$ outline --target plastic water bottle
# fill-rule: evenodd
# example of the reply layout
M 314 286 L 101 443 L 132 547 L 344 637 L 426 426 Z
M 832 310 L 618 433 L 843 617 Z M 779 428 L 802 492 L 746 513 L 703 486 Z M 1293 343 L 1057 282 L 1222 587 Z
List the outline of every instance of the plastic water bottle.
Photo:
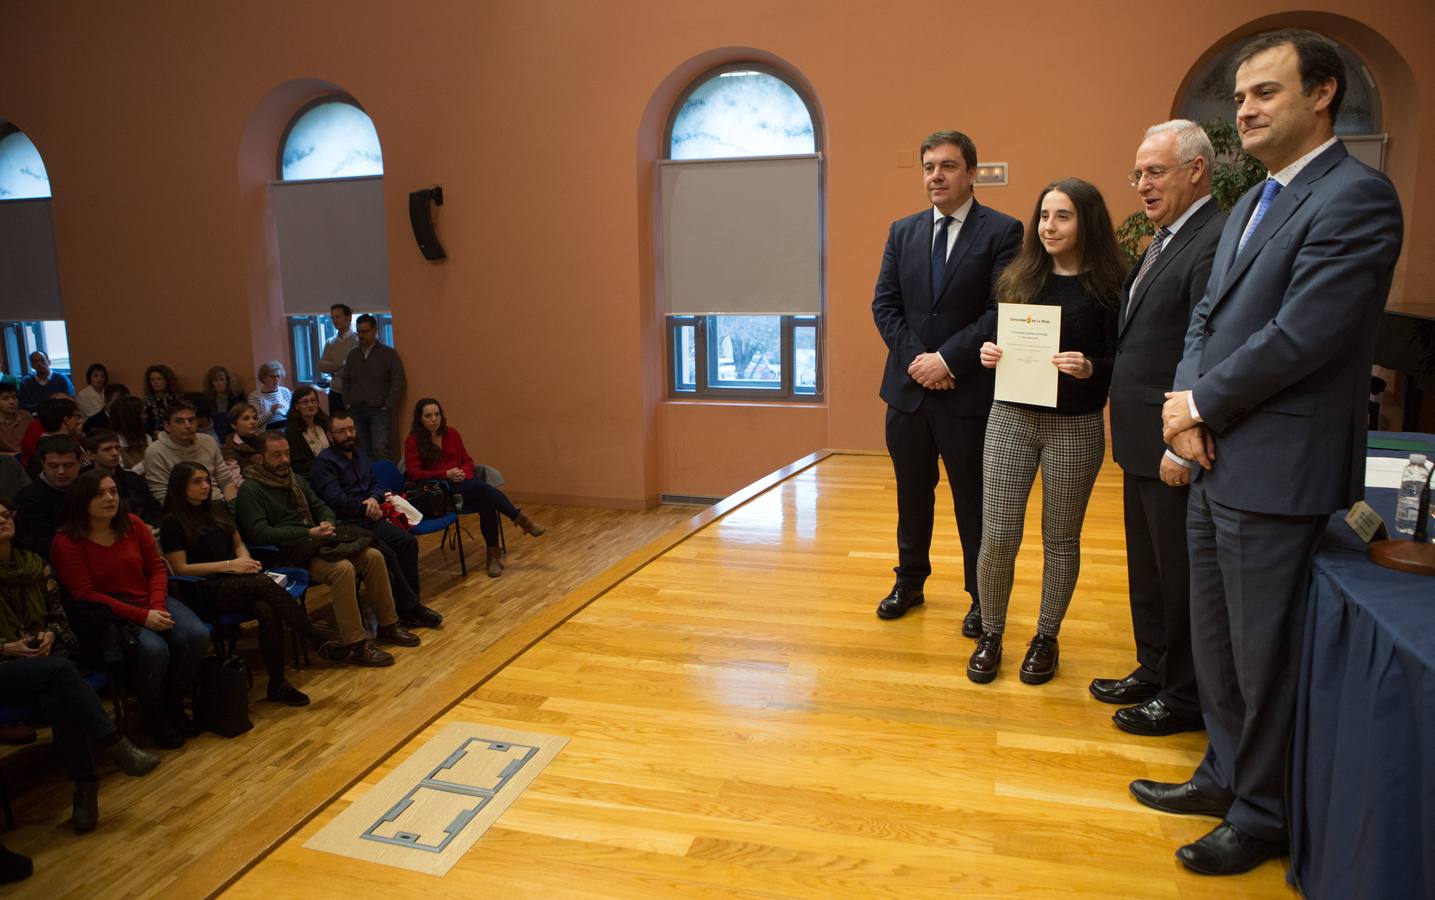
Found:
M 1402 473 L 1400 491 L 1396 506 L 1395 521 L 1396 531 L 1402 534 L 1410 535 L 1414 533 L 1419 513 L 1420 499 L 1430 474 L 1426 467 L 1426 458 L 1424 454 L 1414 453 L 1409 456 L 1409 463 Z

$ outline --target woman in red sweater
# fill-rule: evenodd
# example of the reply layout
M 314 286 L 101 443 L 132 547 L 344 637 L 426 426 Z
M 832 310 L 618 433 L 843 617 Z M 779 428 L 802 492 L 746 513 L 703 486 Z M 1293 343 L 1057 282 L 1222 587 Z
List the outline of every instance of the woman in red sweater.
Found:
M 139 642 L 132 680 L 143 709 L 145 726 L 160 747 L 179 747 L 185 738 L 199 732 L 184 710 L 183 702 L 209 646 L 208 629 L 192 611 L 167 594 L 167 570 L 148 527 L 139 518 L 124 512 L 113 477 L 93 470 L 80 476 L 65 492 L 65 520 L 51 547 L 51 564 L 61 582 L 75 600 L 102 604 L 109 608 L 118 624 Z
M 506 515 L 527 534 L 536 538 L 547 530 L 524 514 L 496 487 L 475 476 L 475 465 L 465 448 L 457 430 L 448 426 L 441 405 L 434 398 L 423 398 L 415 405 L 410 434 L 406 440 L 404 458 L 409 481 L 441 480 L 449 492 L 461 496 L 465 511 L 477 510 L 480 518 L 480 531 L 487 545 L 487 575 L 497 578 L 502 572 L 502 551 L 499 546 L 499 513 Z

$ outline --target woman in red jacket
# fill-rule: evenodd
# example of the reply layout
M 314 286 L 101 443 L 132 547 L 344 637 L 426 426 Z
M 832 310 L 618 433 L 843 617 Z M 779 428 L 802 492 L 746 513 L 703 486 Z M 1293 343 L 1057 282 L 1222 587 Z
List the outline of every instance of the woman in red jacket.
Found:
M 76 601 L 104 604 L 116 620 L 139 644 L 132 678 L 143 709 L 145 725 L 159 747 L 180 747 L 185 736 L 195 736 L 199 731 L 184 711 L 183 702 L 209 646 L 209 633 L 203 622 L 183 604 L 167 595 L 167 571 L 148 526 L 122 508 L 113 477 L 94 470 L 82 475 L 67 489 L 64 500 L 65 519 L 51 546 L 51 564 L 61 583 Z
M 441 480 L 450 492 L 463 497 L 464 510 L 479 512 L 481 533 L 487 545 L 487 575 L 497 578 L 502 572 L 502 551 L 499 546 L 499 513 L 506 515 L 528 535 L 537 537 L 547 530 L 521 511 L 497 488 L 475 475 L 475 465 L 465 448 L 457 430 L 448 426 L 441 405 L 434 398 L 423 398 L 415 405 L 410 435 L 406 440 L 404 458 L 409 481 Z

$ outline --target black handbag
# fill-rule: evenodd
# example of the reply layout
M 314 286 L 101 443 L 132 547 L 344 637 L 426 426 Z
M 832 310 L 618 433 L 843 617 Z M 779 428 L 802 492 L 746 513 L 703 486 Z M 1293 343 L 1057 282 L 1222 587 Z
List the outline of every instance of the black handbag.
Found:
M 437 484 L 430 481 L 412 485 L 405 495 L 407 500 L 427 519 L 439 518 L 448 514 L 450 505 L 449 495 Z
M 280 567 L 305 568 L 316 557 L 332 562 L 347 558 L 369 547 L 373 540 L 373 534 L 366 528 L 355 525 L 340 524 L 335 526 L 335 534 L 326 537 L 308 536 L 281 544 L 278 562 Z
M 194 709 L 196 722 L 203 728 L 227 738 L 233 738 L 253 728 L 249 717 L 248 692 L 251 679 L 246 665 L 242 659 L 234 656 L 226 658 L 208 656 L 203 660 L 195 685 Z

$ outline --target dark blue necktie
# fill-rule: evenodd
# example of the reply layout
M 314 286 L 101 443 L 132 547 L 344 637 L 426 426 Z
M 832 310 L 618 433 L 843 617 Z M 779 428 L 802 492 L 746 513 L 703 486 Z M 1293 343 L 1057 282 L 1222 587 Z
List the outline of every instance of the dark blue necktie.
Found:
M 1247 228 L 1243 234 L 1238 245 L 1238 253 L 1242 250 L 1266 213 L 1274 199 L 1281 189 L 1280 183 L 1273 178 L 1268 178 L 1265 184 L 1257 205 L 1252 215 Z
M 954 216 L 944 216 L 939 221 L 932 247 L 931 254 L 932 294 L 934 302 L 940 293 L 945 272 L 947 258 L 949 226 L 953 220 Z

